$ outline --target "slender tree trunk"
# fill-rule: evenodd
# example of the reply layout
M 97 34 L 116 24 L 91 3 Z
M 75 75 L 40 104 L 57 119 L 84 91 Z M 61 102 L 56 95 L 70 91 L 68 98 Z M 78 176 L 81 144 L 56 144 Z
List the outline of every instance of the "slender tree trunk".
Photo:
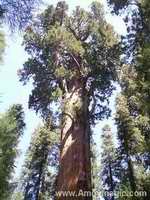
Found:
M 28 181 L 28 183 L 25 190 L 24 200 L 29 200 L 33 199 L 33 195 L 35 200 L 40 200 L 40 192 L 42 183 L 41 182 L 43 177 L 42 177 L 43 175 L 45 163 L 46 163 L 48 154 L 47 149 L 47 144 L 44 144 L 42 149 L 41 152 L 42 156 L 40 155 L 42 159 L 41 159 L 38 170 L 38 174 L 34 174 L 36 175 L 31 174 L 31 176 Z M 29 181 L 32 181 L 37 178 L 35 177 L 38 175 L 38 178 L 34 184 L 36 185 L 31 185 L 31 182 Z M 30 191 L 32 188 L 32 194 Z M 32 162 L 31 161 L 31 165 L 30 167 L 32 166 Z
M 92 199 L 91 195 L 92 191 L 91 186 L 91 173 L 90 150 L 90 131 L 88 117 L 88 98 L 86 93 L 85 84 L 82 80 L 78 79 L 74 79 L 69 83 L 69 87 L 64 99 L 63 110 L 63 115 L 61 135 L 61 149 L 60 168 L 58 177 L 57 182 L 56 199 L 59 200 L 90 200 Z M 58 195 L 58 192 L 69 192 L 73 192 L 70 196 L 69 193 L 65 196 L 61 195 Z
M 136 182 L 134 172 L 133 164 L 131 158 L 131 156 L 129 152 L 128 139 L 126 135 L 125 138 L 126 136 L 125 141 L 126 143 L 125 144 L 126 148 L 125 149 L 127 158 L 128 170 L 129 179 L 130 185 L 132 192 L 135 192 L 136 190 Z M 135 196 L 133 196 L 133 200 L 135 200 L 138 198 Z
M 44 183 L 45 182 L 41 182 L 44 181 L 44 170 L 48 155 L 47 144 L 46 142 L 44 145 L 43 143 L 43 147 L 41 151 L 42 155 L 43 155 L 39 169 L 39 175 L 37 183 L 37 187 L 36 196 L 35 200 L 42 200 L 42 196 L 44 191 L 41 191 L 45 188 L 42 187 Z
M 113 192 L 113 194 L 114 194 L 114 184 L 112 172 L 111 163 L 109 161 L 109 170 L 110 178 L 111 192 Z M 114 195 L 112 196 L 111 200 L 114 200 Z
M 128 165 L 129 175 L 130 185 L 133 192 L 137 191 L 136 190 L 136 183 L 135 179 L 133 166 L 130 156 L 128 156 Z
M 39 177 L 37 183 L 37 189 L 35 197 L 35 200 L 39 200 L 40 190 L 41 182 L 43 171 L 43 163 L 41 163 L 39 171 Z

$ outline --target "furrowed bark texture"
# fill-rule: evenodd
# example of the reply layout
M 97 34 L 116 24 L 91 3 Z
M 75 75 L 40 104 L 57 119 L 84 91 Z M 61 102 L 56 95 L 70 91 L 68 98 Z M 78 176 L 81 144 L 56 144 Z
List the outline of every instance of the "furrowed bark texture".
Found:
M 73 192 L 76 195 L 68 195 L 69 193 L 65 196 L 61 195 L 56 197 L 57 200 L 72 200 L 76 199 L 81 200 L 90 200 L 93 198 L 89 195 L 82 195 L 80 192 L 81 190 L 90 193 L 91 191 L 91 174 L 90 151 L 90 131 L 88 117 L 88 98 L 86 93 L 85 84 L 82 80 L 78 79 L 74 79 L 69 83 L 69 87 L 68 91 L 65 96 L 64 101 L 63 107 L 64 107 L 63 111 L 63 115 L 61 137 L 61 149 L 60 168 L 58 177 L 57 182 L 57 192 Z

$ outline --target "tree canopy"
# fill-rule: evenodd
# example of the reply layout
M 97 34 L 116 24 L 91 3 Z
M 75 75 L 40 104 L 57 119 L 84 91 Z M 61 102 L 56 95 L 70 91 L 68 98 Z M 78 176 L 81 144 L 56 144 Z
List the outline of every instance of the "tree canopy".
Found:
M 30 55 L 30 57 L 24 65 L 23 69 L 19 71 L 21 81 L 25 83 L 31 78 L 33 79 L 34 89 L 33 89 L 29 99 L 29 107 L 34 109 L 43 113 L 49 112 L 50 106 L 52 102 L 59 102 L 60 99 L 63 98 L 65 93 L 70 91 L 72 87 L 74 77 L 77 77 L 83 80 L 86 86 L 90 100 L 93 104 L 91 112 L 91 116 L 94 118 L 101 118 L 103 114 L 110 115 L 105 105 L 100 104 L 100 102 L 107 102 L 108 98 L 113 90 L 113 86 L 111 81 L 115 79 L 115 69 L 118 57 L 116 41 L 113 36 L 114 33 L 112 28 L 105 20 L 101 4 L 97 3 L 93 3 L 89 12 L 79 7 L 76 8 L 71 15 L 67 14 L 68 5 L 64 2 L 59 2 L 56 7 L 50 5 L 39 18 L 39 19 L 26 29 L 26 33 L 24 37 L 24 43 L 25 49 Z
M 33 12 L 38 3 L 42 1 L 39 0 L 0 0 L 0 16 L 1 22 L 3 22 L 7 24 L 13 30 L 17 28 L 21 29 L 25 26 L 31 21 L 33 14 Z

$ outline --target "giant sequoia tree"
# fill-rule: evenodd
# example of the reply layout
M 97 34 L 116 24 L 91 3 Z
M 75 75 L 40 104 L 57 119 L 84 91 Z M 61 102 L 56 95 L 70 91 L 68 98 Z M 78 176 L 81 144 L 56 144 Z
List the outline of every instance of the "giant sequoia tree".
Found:
M 11 188 L 10 185 L 10 179 L 15 166 L 14 165 L 15 159 L 17 155 L 17 145 L 19 141 L 19 137 L 22 135 L 24 128 L 25 124 L 24 123 L 24 114 L 21 105 L 13 105 L 7 112 L 0 116 L 0 199 L 7 199 L 10 193 Z
M 112 81 L 115 77 L 115 66 L 117 54 L 116 51 L 116 42 L 112 36 L 113 31 L 111 26 L 106 24 L 102 7 L 99 3 L 92 3 L 90 11 L 86 11 L 78 6 L 71 15 L 67 14 L 68 7 L 65 2 L 59 2 L 56 7 L 50 6 L 39 17 L 32 25 L 27 28 L 24 40 L 25 50 L 31 55 L 20 72 L 20 80 L 25 83 L 32 77 L 34 88 L 29 99 L 29 107 L 41 112 L 43 117 L 46 117 L 49 113 L 53 102 L 57 103 L 61 106 L 62 114 L 61 137 L 61 148 L 60 167 L 57 182 L 57 191 L 73 191 L 77 192 L 81 189 L 84 191 L 91 191 L 91 175 L 90 152 L 90 124 L 94 123 L 94 119 L 101 119 L 104 115 L 109 116 L 109 111 L 105 103 L 113 90 Z M 75 197 L 65 197 L 61 196 L 56 199 L 75 199 Z M 91 197 L 85 197 L 81 196 L 77 199 L 91 199 Z

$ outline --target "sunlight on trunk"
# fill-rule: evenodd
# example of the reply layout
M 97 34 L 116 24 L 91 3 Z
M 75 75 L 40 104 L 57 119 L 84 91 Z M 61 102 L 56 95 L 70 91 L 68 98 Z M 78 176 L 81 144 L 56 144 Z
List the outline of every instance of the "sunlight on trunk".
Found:
M 60 169 L 57 182 L 57 191 L 74 191 L 77 196 L 80 190 L 88 192 L 91 192 L 91 174 L 90 151 L 90 132 L 88 120 L 88 105 L 87 101 L 86 90 L 84 86 L 80 80 L 75 80 L 74 85 L 66 96 L 64 104 L 63 122 L 62 126 L 61 151 L 60 165 Z M 85 197 L 81 196 L 75 197 L 63 197 L 63 196 L 56 199 L 85 199 L 90 200 L 92 197 Z

